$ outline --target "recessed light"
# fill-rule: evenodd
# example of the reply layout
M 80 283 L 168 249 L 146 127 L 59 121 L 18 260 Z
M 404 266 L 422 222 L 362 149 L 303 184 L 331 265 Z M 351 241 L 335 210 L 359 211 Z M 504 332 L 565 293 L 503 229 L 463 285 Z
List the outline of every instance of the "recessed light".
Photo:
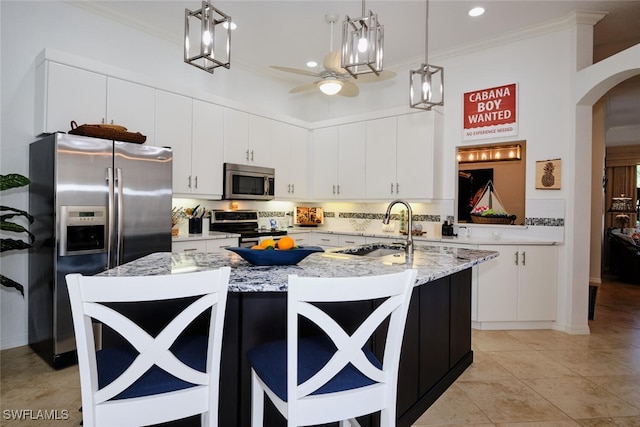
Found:
M 314 68 L 318 66 L 318 63 L 315 61 L 308 61 L 306 64 L 306 66 L 310 68 Z
M 475 7 L 470 10 L 469 9 L 468 15 L 472 17 L 475 17 L 480 16 L 485 13 L 485 9 L 481 7 Z

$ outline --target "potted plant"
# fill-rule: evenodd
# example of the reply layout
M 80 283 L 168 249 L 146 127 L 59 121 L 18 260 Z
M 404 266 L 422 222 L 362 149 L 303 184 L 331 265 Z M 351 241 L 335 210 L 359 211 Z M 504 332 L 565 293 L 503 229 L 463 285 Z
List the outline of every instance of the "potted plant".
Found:
M 17 217 L 23 217 L 27 219 L 30 225 L 35 220 L 30 214 L 25 211 L 6 206 L 0 206 L 0 230 L 3 232 L 18 233 L 18 234 L 27 233 L 30 242 L 26 242 L 22 239 L 4 238 L 0 239 L 1 247 L 0 253 L 12 250 L 22 250 L 30 248 L 35 240 L 35 236 L 23 226 L 11 221 Z M 0 191 L 22 187 L 30 184 L 30 180 L 19 174 L 9 174 L 7 175 L 0 175 Z M 17 289 L 24 297 L 24 289 L 22 285 L 5 276 L 0 273 L 0 284 L 3 286 Z

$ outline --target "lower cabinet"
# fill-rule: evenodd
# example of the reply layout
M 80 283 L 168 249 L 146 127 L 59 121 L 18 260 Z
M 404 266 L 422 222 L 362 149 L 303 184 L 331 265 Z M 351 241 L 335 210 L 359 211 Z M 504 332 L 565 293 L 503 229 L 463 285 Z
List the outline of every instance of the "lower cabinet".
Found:
M 478 265 L 477 293 L 477 322 L 546 321 L 556 321 L 557 303 L 557 250 L 556 246 L 542 245 L 479 245 L 479 249 L 497 251 L 501 254 L 496 258 Z
M 414 288 L 404 336 L 399 371 L 397 405 L 398 426 L 409 426 L 419 418 L 473 361 L 471 346 L 471 268 Z
M 216 252 L 225 250 L 228 247 L 238 247 L 238 238 L 226 238 L 224 239 L 208 239 L 198 240 L 176 241 L 172 242 L 172 252 Z

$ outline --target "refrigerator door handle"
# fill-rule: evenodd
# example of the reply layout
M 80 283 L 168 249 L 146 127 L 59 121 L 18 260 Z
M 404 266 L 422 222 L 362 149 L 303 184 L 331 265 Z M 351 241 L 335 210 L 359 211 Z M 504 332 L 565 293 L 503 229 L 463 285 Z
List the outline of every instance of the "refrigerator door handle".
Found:
M 123 240 L 124 216 L 123 198 L 124 200 L 123 189 L 123 183 L 122 168 L 116 168 L 117 198 L 117 224 L 116 239 L 117 243 L 116 246 L 116 265 L 121 265 L 123 262 Z
M 115 220 L 114 199 L 115 195 L 114 180 L 113 168 L 109 167 L 107 169 L 108 199 L 108 230 L 107 237 L 108 241 L 107 246 L 108 251 L 107 254 L 107 268 L 114 268 L 114 240 Z

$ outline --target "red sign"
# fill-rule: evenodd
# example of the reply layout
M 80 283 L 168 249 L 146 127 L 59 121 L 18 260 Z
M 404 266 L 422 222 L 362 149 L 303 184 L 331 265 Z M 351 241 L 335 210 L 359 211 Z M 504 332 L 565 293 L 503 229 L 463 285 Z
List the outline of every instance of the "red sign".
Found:
M 463 112 L 464 116 L 464 139 L 476 139 L 480 138 L 504 136 L 517 134 L 516 98 L 517 90 L 516 83 L 507 85 L 465 93 L 463 102 L 464 106 Z

